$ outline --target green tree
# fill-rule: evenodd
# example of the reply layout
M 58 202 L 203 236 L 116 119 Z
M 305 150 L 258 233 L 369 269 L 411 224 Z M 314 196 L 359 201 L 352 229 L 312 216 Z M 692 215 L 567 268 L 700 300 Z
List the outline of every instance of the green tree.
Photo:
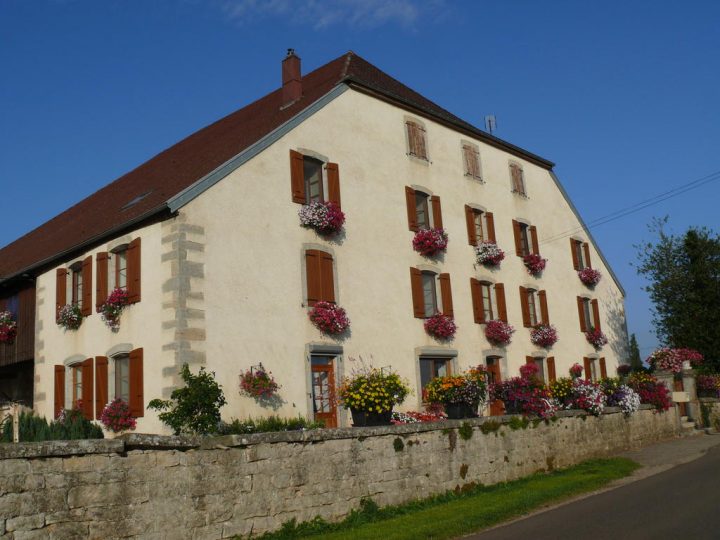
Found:
M 633 333 L 630 338 L 629 349 L 629 359 L 630 365 L 634 371 L 643 368 L 642 360 L 640 355 L 639 346 L 635 334 Z
M 706 228 L 691 228 L 681 236 L 668 234 L 663 230 L 668 218 L 653 221 L 650 228 L 658 234 L 658 240 L 638 246 L 638 272 L 651 283 L 645 288 L 654 304 L 653 322 L 656 333 L 663 343 L 671 347 L 687 347 L 696 349 L 704 355 L 708 366 L 720 371 L 720 333 L 718 329 L 720 325 L 720 237 Z
M 215 432 L 221 419 L 220 409 L 226 402 L 221 386 L 215 381 L 214 372 L 206 372 L 202 366 L 196 376 L 192 374 L 187 364 L 183 364 L 180 374 L 185 383 L 184 387 L 173 390 L 169 400 L 153 399 L 148 405 L 148 409 L 160 410 L 159 419 L 173 430 L 175 434 L 206 434 Z

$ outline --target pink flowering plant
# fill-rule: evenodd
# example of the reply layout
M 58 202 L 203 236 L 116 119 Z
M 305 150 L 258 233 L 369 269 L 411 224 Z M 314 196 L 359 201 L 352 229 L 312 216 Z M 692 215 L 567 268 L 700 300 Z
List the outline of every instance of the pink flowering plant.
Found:
M 530 335 L 532 343 L 541 347 L 548 348 L 555 344 L 558 340 L 558 336 L 557 329 L 551 325 L 539 324 L 532 328 Z
M 583 379 L 577 378 L 572 381 L 572 392 L 570 402 L 566 408 L 583 410 L 595 416 L 599 416 L 603 412 L 606 401 L 606 397 L 602 387 L 597 383 Z
M 512 335 L 515 331 L 514 327 L 501 320 L 491 320 L 486 323 L 485 328 L 485 336 L 492 344 L 500 346 L 508 345 L 511 341 Z
M 416 423 L 421 423 L 441 421 L 445 420 L 447 417 L 444 412 L 428 411 L 412 411 L 402 412 L 392 411 L 391 423 L 397 425 Z
M 641 403 L 653 405 L 657 412 L 663 412 L 669 410 L 672 406 L 672 401 L 670 392 L 667 386 L 651 374 L 643 372 L 635 372 L 630 375 L 627 385 L 635 391 L 640 397 Z
M 677 349 L 672 349 L 667 347 L 663 347 L 656 350 L 646 359 L 648 363 L 654 370 L 669 371 L 673 373 L 679 373 L 682 371 L 683 363 L 683 358 L 677 353 Z
M 502 400 L 508 414 L 518 413 L 527 416 L 535 416 L 545 419 L 553 417 L 557 411 L 557 405 L 548 389 L 537 376 L 538 370 L 534 364 L 527 364 L 521 367 L 521 376 L 498 382 L 490 385 L 490 400 Z
M 442 313 L 438 313 L 424 320 L 424 327 L 427 334 L 440 340 L 448 340 L 453 338 L 457 330 L 457 326 L 455 323 L 453 318 L 448 315 Z
M 601 348 L 608 343 L 607 337 L 605 335 L 600 329 L 591 328 L 585 333 L 586 339 L 596 350 L 602 349 Z
M 308 317 L 315 326 L 324 333 L 333 335 L 340 334 L 347 330 L 350 325 L 350 321 L 344 309 L 332 303 L 323 301 L 318 301 L 308 313 Z
M 569 368 L 569 372 L 572 378 L 576 379 L 581 377 L 583 372 L 583 368 L 580 364 L 576 363 Z
M 117 433 L 135 429 L 136 425 L 136 419 L 131 415 L 128 403 L 120 398 L 116 398 L 111 402 L 106 405 L 101 414 L 100 421 L 106 429 L 112 432 Z
M 17 324 L 12 315 L 9 311 L 0 311 L 0 343 L 9 344 L 13 342 L 17 334 Z
M 499 248 L 495 242 L 480 242 L 475 248 L 476 262 L 479 264 L 490 267 L 496 267 L 500 266 L 501 261 L 505 258 L 505 254 L 502 249 Z
M 716 374 L 702 374 L 697 376 L 696 381 L 698 396 L 703 397 L 720 398 L 720 375 Z
M 529 274 L 533 276 L 537 276 L 546 268 L 547 259 L 542 258 L 539 254 L 532 253 L 527 255 L 523 258 L 523 261 Z
M 266 370 L 261 363 L 250 368 L 240 375 L 240 393 L 258 399 L 265 399 L 272 398 L 280 387 L 273 377 L 272 373 Z
M 118 287 L 113 290 L 100 308 L 100 311 L 103 322 L 113 331 L 118 331 L 120 327 L 120 317 L 124 309 L 128 304 L 128 292 L 123 288 Z
M 76 330 L 82 325 L 83 317 L 80 307 L 76 304 L 68 304 L 61 307 L 58 313 L 57 320 L 57 324 L 65 330 Z
M 446 231 L 441 228 L 421 228 L 416 232 L 412 242 L 413 248 L 416 252 L 429 257 L 445 251 L 448 244 L 448 236 Z
M 684 361 L 690 362 L 691 366 L 695 368 L 702 366 L 704 362 L 704 358 L 702 354 L 698 351 L 693 349 L 687 348 L 679 348 L 675 350 L 677 355 Z
M 341 229 L 345 221 L 345 215 L 337 204 L 330 202 L 324 202 L 316 201 L 307 205 L 303 205 L 299 211 L 300 222 L 303 227 L 312 228 L 321 235 L 330 235 L 338 233 Z
M 582 283 L 589 287 L 594 287 L 600 281 L 602 276 L 599 271 L 591 268 L 585 268 L 577 272 Z

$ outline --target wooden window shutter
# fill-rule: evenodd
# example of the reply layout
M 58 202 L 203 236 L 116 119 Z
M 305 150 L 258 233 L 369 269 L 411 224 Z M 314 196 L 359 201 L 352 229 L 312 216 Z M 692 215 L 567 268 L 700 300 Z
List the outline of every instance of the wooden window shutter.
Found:
M 320 274 L 321 276 L 320 281 L 322 290 L 321 297 L 322 300 L 328 302 L 335 303 L 334 277 L 333 266 L 333 258 L 331 254 L 320 251 Z
M 495 290 L 497 307 L 498 313 L 498 319 L 504 322 L 508 322 L 504 285 L 502 283 L 498 283 L 494 285 Z
M 475 323 L 482 324 L 486 322 L 484 318 L 484 308 L 482 300 L 481 285 L 480 281 L 474 278 L 470 278 L 471 297 L 472 299 L 474 319 Z
M 82 385 L 82 400 L 80 408 L 84 417 L 89 420 L 94 419 L 94 399 L 93 384 L 94 380 L 93 371 L 94 358 L 89 358 L 82 362 L 81 387 Z
M 471 160 L 470 151 L 471 149 L 469 145 L 462 145 L 462 149 L 464 165 L 464 169 L 465 175 L 472 175 L 471 168 Z
M 588 243 L 584 243 L 583 246 L 584 253 L 585 257 L 585 267 L 588 268 L 592 268 L 592 264 L 591 263 L 589 245 Z
M 478 240 L 477 238 L 475 224 L 475 211 L 469 206 L 465 204 L 465 212 L 466 222 L 468 237 L 469 244 L 473 246 L 477 245 Z
M 290 150 L 290 162 L 291 184 L 292 201 L 301 204 L 305 204 L 306 200 L 304 174 L 304 158 L 302 154 L 294 150 Z
M 436 195 L 430 196 L 431 207 L 432 205 L 433 227 L 435 228 L 443 228 L 441 206 L 440 197 Z
M 127 281 L 128 303 L 138 303 L 141 299 L 141 238 L 136 238 L 128 244 L 127 253 Z
M 583 359 L 585 374 L 585 379 L 589 381 L 592 380 L 592 373 L 591 364 L 592 360 L 588 357 L 584 357 Z
M 307 302 L 309 306 L 314 306 L 317 302 L 322 300 L 322 288 L 321 257 L 321 252 L 318 250 L 307 250 L 305 255 L 306 265 Z
M 538 238 L 536 226 L 530 226 L 528 230 L 530 234 L 533 253 L 538 254 L 540 253 L 539 248 Z
M 486 235 L 489 242 L 497 243 L 496 242 L 495 229 L 494 224 L 494 220 L 493 213 L 487 211 L 485 215 L 486 220 L 487 230 Z
M 410 270 L 411 284 L 413 307 L 414 317 L 419 318 L 424 318 L 425 314 L 424 297 L 423 293 L 422 274 L 420 270 L 411 267 Z
M 546 291 L 541 289 L 538 294 L 540 306 L 541 316 L 542 323 L 546 325 L 550 325 L 549 316 Z
M 67 304 L 67 268 L 59 268 L 56 272 L 56 319 L 59 314 L 60 309 Z
M 571 251 L 573 266 L 574 270 L 578 271 L 580 269 L 579 266 L 579 262 L 577 254 L 577 241 L 571 238 L 570 241 L 571 247 Z
M 424 127 L 419 124 L 415 124 L 416 140 L 416 156 L 424 159 L 428 159 L 427 148 L 426 135 L 426 131 Z
M 408 142 L 408 153 L 411 155 L 417 155 L 417 146 L 418 148 L 417 139 L 418 136 L 415 122 L 407 121 L 406 126 Z
M 54 365 L 54 416 L 56 419 L 65 407 L 65 365 Z
M 591 302 L 593 316 L 594 322 L 594 328 L 597 330 L 601 330 L 601 325 L 600 318 L 598 300 L 594 298 Z
M 409 231 L 418 231 L 417 212 L 415 198 L 415 191 L 413 188 L 406 186 L 405 189 Z
M 131 415 L 137 418 L 144 416 L 143 356 L 143 348 L 133 349 L 129 354 L 129 408 Z
M 82 303 L 81 312 L 83 316 L 88 316 L 92 314 L 92 256 L 87 256 L 82 263 L 82 276 L 83 280 L 82 287 Z
M 454 317 L 453 305 L 451 288 L 450 277 L 448 273 L 440 273 L 439 278 L 442 304 L 443 308 L 443 313 L 450 317 Z
M 338 164 L 334 163 L 327 163 L 326 168 L 327 173 L 328 195 L 328 200 L 341 208 L 340 188 L 339 171 Z
M 554 357 L 547 357 L 546 362 L 548 377 L 549 382 L 553 382 L 556 381 L 556 372 L 555 361 Z
M 517 256 L 523 256 L 522 247 L 521 234 L 521 230 L 520 223 L 516 220 L 512 220 L 515 246 Z
M 529 311 L 528 300 L 528 291 L 525 287 L 519 286 L 519 292 L 520 296 L 523 325 L 525 327 L 531 327 L 530 315 Z
M 95 359 L 95 418 L 100 419 L 103 409 L 109 401 L 108 390 L 108 358 L 104 356 L 97 356 Z
M 581 332 L 587 332 L 588 328 L 587 327 L 587 321 L 585 320 L 584 299 L 581 297 L 577 297 L 577 302 L 579 319 Z
M 535 358 L 531 356 L 526 356 L 526 364 L 530 365 L 530 364 L 534 365 L 535 363 Z
M 108 274 L 109 254 L 106 252 L 101 252 L 96 255 L 96 311 L 100 312 L 103 304 L 106 300 L 108 296 Z
M 599 359 L 600 372 L 601 376 L 603 379 L 607 378 L 607 371 L 605 358 L 604 357 Z

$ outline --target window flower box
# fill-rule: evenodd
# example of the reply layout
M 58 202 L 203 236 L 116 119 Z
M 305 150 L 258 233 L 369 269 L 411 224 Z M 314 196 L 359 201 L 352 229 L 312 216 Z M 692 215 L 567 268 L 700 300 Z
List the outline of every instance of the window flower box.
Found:
M 495 242 L 480 242 L 475 248 L 476 262 L 487 267 L 499 267 L 501 262 L 504 258 L 505 254 L 503 250 L 499 248 Z
M 546 267 L 547 259 L 542 258 L 539 254 L 532 253 L 523 257 L 523 261 L 529 274 L 535 277 L 539 276 Z
M 120 317 L 123 311 L 128 304 L 128 294 L 126 290 L 118 287 L 113 290 L 108 297 L 105 303 L 100 307 L 100 311 L 103 321 L 112 331 L 117 332 L 120 327 Z
M 15 340 L 17 333 L 17 324 L 10 312 L 6 311 L 2 311 L 0 314 L 0 343 L 11 344 Z
M 412 242 L 413 248 L 416 252 L 428 257 L 434 256 L 446 250 L 448 243 L 448 236 L 446 231 L 441 228 L 422 228 L 416 232 Z
M 120 398 L 117 398 L 106 405 L 101 414 L 100 421 L 105 428 L 110 432 L 117 433 L 136 429 L 136 419 L 131 415 L 128 403 Z
M 599 329 L 590 328 L 585 334 L 587 341 L 597 350 L 601 349 L 605 345 L 608 343 L 606 335 Z
M 240 375 L 240 393 L 256 399 L 269 399 L 274 397 L 280 387 L 273 377 L 271 372 L 267 371 L 261 363 L 250 368 Z
M 350 321 L 344 309 L 332 303 L 321 301 L 315 304 L 308 314 L 309 319 L 319 330 L 327 334 L 335 335 L 340 334 L 347 330 L 350 325 Z
M 76 304 L 68 304 L 62 307 L 61 307 L 58 313 L 57 322 L 58 326 L 62 327 L 65 331 L 70 330 L 76 330 L 81 326 L 83 319 L 80 307 Z
M 536 345 L 546 348 L 552 347 L 558 340 L 558 336 L 557 329 L 553 326 L 540 324 L 533 328 L 530 333 L 531 342 Z
M 590 268 L 585 268 L 577 272 L 578 276 L 582 283 L 591 288 L 595 286 L 601 280 L 602 274 L 597 270 Z
M 403 402 L 410 391 L 408 384 L 395 372 L 368 367 L 364 368 L 355 372 L 350 376 L 344 378 L 337 392 L 340 403 L 351 410 L 354 426 L 387 425 L 391 424 L 392 412 L 394 406 Z
M 501 320 L 491 320 L 486 323 L 485 328 L 485 336 L 493 345 L 502 346 L 508 345 L 511 341 L 512 335 L 515 331 L 514 327 Z
M 457 326 L 452 317 L 441 313 L 438 313 L 424 320 L 424 327 L 427 334 L 440 340 L 448 340 L 453 338 L 457 330 Z
M 303 227 L 312 228 L 319 234 L 324 235 L 332 235 L 337 233 L 341 230 L 345 220 L 345 215 L 339 207 L 335 203 L 329 202 L 321 202 L 317 201 L 301 207 L 299 211 L 300 222 Z
M 490 385 L 490 399 L 503 401 L 507 414 L 522 414 L 526 416 L 535 416 L 545 419 L 553 417 L 557 411 L 557 406 L 549 391 L 537 376 L 537 367 L 533 365 L 527 365 L 527 369 L 521 369 L 521 376 L 498 382 Z

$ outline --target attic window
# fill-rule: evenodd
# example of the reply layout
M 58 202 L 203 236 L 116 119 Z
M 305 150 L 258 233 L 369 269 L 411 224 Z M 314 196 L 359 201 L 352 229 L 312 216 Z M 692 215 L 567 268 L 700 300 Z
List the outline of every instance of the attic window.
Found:
M 121 207 L 121 210 L 126 210 L 130 208 L 138 203 L 144 199 L 153 192 L 151 190 L 139 195 Z

